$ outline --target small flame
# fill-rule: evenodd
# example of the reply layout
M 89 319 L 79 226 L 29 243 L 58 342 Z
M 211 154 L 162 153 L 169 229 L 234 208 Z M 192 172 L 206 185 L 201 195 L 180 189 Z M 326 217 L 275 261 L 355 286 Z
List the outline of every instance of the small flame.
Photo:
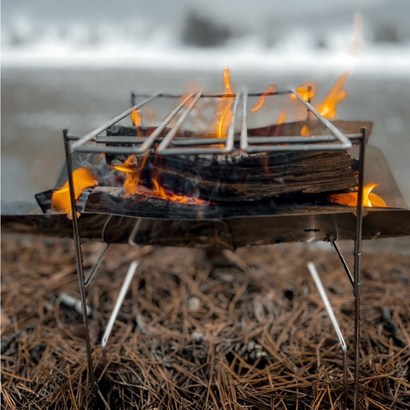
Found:
M 301 130 L 301 135 L 305 137 L 310 135 L 310 131 L 308 126 L 306 125 L 304 125 Z
M 131 154 L 124 163 L 120 165 L 113 166 L 114 169 L 121 172 L 124 172 L 126 175 L 123 187 L 125 192 L 125 196 L 130 196 L 136 194 L 140 192 L 140 178 L 141 172 L 144 168 L 148 158 L 148 154 L 141 159 L 137 159 L 137 157 Z M 137 165 L 137 167 L 134 166 Z
M 142 133 L 141 127 L 143 119 L 142 114 L 138 109 L 133 108 L 131 112 L 131 120 L 133 125 L 136 129 L 136 135 L 140 137 L 144 136 L 143 135 L 143 131 Z
M 140 127 L 142 124 L 142 116 L 141 112 L 137 109 L 133 108 L 131 112 L 131 120 L 134 127 Z
M 268 95 L 270 95 L 276 92 L 277 90 L 276 85 L 274 84 L 270 84 L 266 89 L 266 90 L 262 92 L 254 106 L 251 108 L 251 112 L 256 112 L 262 108 L 264 106 L 267 94 Z
M 203 205 L 207 203 L 207 201 L 197 198 L 183 195 L 175 194 L 177 193 L 168 192 L 162 187 L 159 181 L 159 175 L 158 168 L 155 168 L 151 181 L 153 186 L 152 195 L 153 197 L 160 198 L 166 200 L 170 202 L 176 202 L 182 204 L 186 204 Z
M 232 113 L 231 109 L 233 102 L 232 95 L 234 92 L 231 85 L 230 72 L 229 68 L 225 67 L 223 75 L 225 91 L 222 97 L 220 98 L 216 108 L 216 118 L 215 122 L 216 134 L 218 138 L 223 138 L 226 134 L 232 118 Z
M 93 186 L 98 185 L 98 180 L 89 168 L 82 167 L 73 171 L 72 178 L 73 176 L 74 191 L 74 195 L 76 200 L 80 197 L 84 190 Z M 68 218 L 72 220 L 72 211 L 70 199 L 69 185 L 68 180 L 61 188 L 53 192 L 51 200 L 51 207 L 52 211 L 62 212 L 66 213 Z M 81 213 L 77 213 L 78 218 Z
M 126 198 L 136 194 L 141 194 L 156 198 L 160 198 L 172 202 L 176 202 L 184 204 L 189 204 L 202 205 L 207 203 L 206 201 L 192 197 L 185 196 L 167 192 L 161 185 L 159 181 L 159 172 L 157 166 L 153 172 L 151 180 L 152 186 L 152 190 L 140 184 L 140 175 L 146 164 L 149 155 L 147 153 L 138 164 L 138 159 L 133 155 L 129 156 L 123 164 L 112 166 L 116 170 L 126 174 L 123 186 Z M 134 167 L 136 163 L 138 167 Z
M 363 188 L 363 207 L 387 207 L 386 202 L 378 195 L 373 193 L 372 190 L 379 185 L 376 183 L 368 183 Z M 358 196 L 357 187 L 355 192 L 339 194 L 333 194 L 328 197 L 329 201 L 337 204 L 349 206 L 353 207 L 357 206 Z
M 304 100 L 309 102 L 315 97 L 316 93 L 316 84 L 309 82 L 308 82 L 296 88 L 296 91 Z M 294 94 L 290 94 L 293 99 L 296 99 L 296 96 Z

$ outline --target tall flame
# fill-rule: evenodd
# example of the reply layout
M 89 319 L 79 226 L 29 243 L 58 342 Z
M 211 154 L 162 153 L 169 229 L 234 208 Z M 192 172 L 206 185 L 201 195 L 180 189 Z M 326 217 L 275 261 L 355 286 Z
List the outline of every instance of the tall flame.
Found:
M 379 185 L 376 183 L 368 183 L 363 188 L 363 207 L 387 207 L 386 202 L 378 195 L 373 193 L 372 190 Z M 353 207 L 357 206 L 358 198 L 357 187 L 355 192 L 329 195 L 328 199 L 331 202 L 339 204 Z
M 218 138 L 223 138 L 226 134 L 228 128 L 230 124 L 232 117 L 232 112 L 231 108 L 233 103 L 233 96 L 234 92 L 231 85 L 230 72 L 229 68 L 225 67 L 223 75 L 225 91 L 222 97 L 219 101 L 216 107 L 216 113 L 215 128 L 216 134 Z
M 347 97 L 347 92 L 343 87 L 349 76 L 350 72 L 345 72 L 339 77 L 334 85 L 324 100 L 317 108 L 321 115 L 328 119 L 334 119 L 336 116 L 336 110 L 337 106 L 341 101 Z
M 73 176 L 74 194 L 76 200 L 80 197 L 84 190 L 93 186 L 98 185 L 98 180 L 89 168 L 82 167 L 73 171 L 72 178 Z M 53 211 L 62 212 L 66 213 L 68 218 L 72 220 L 72 211 L 70 199 L 69 185 L 68 180 L 61 188 L 53 192 L 51 200 L 51 208 Z M 77 213 L 77 216 L 80 216 L 80 213 Z

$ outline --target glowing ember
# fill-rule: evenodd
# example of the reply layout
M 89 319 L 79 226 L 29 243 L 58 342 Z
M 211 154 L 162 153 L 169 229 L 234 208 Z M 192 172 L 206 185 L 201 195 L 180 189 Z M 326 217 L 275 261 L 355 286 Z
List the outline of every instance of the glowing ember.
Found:
M 84 190 L 93 186 L 98 185 L 98 181 L 97 179 L 90 169 L 81 167 L 73 171 L 73 175 L 74 193 L 76 201 L 80 197 Z M 69 187 L 68 180 L 63 186 L 63 187 L 53 192 L 51 200 L 51 208 L 53 211 L 62 212 L 66 213 L 69 219 L 72 219 L 72 211 L 70 199 Z M 81 213 L 77 213 L 78 218 Z
M 265 101 L 267 95 L 270 95 L 276 92 L 277 90 L 276 85 L 274 84 L 270 84 L 267 88 L 259 97 L 257 101 L 253 107 L 251 108 L 251 112 L 256 112 L 261 109 L 264 105 Z
M 218 138 L 223 138 L 226 134 L 232 118 L 232 113 L 231 108 L 233 103 L 233 99 L 232 95 L 234 92 L 231 85 L 230 72 L 229 68 L 225 67 L 223 77 L 224 75 L 224 81 L 225 91 L 223 95 L 219 100 L 216 109 L 215 131 Z
M 368 207 L 387 207 L 386 203 L 381 197 L 371 191 L 379 185 L 376 183 L 368 183 L 363 188 L 363 206 Z M 328 199 L 331 202 L 339 204 L 353 207 L 357 206 L 358 194 L 356 187 L 356 192 L 329 195 Z

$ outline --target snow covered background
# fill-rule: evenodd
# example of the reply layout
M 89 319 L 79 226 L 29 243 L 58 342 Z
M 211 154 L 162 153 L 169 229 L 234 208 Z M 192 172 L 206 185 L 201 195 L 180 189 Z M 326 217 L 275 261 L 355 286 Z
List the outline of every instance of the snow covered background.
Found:
M 356 69 L 398 72 L 410 69 L 410 2 L 406 0 L 346 0 L 342 2 L 322 0 L 291 0 L 287 1 L 263 0 L 210 0 L 204 1 L 190 0 L 133 0 L 73 0 L 69 1 L 55 0 L 2 0 L 2 66 L 76 66 L 135 67 L 154 68 L 166 64 L 168 68 L 220 69 L 224 65 L 239 69 L 298 70 L 302 64 L 305 68 L 332 70 L 352 59 L 349 46 L 354 35 L 353 21 L 355 13 L 360 13 L 363 19 L 362 30 L 363 47 L 354 60 Z

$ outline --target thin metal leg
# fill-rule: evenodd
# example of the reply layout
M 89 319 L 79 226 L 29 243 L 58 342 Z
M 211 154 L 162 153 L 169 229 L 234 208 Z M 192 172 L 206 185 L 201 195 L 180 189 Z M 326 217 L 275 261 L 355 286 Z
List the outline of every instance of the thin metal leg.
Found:
M 347 365 L 347 346 L 331 304 L 327 295 L 315 266 L 312 262 L 308 262 L 307 266 L 313 279 L 324 304 L 326 311 L 331 322 L 334 328 L 339 341 L 340 346 L 343 353 L 343 374 L 344 396 L 346 408 L 347 408 L 348 388 Z
M 366 128 L 361 129 L 362 136 L 360 140 L 359 165 L 358 186 L 358 195 L 356 215 L 356 230 L 354 252 L 354 287 L 355 309 L 355 322 L 354 345 L 354 359 L 355 363 L 354 374 L 354 410 L 359 409 L 359 386 L 360 364 L 360 323 L 361 319 L 360 314 L 361 278 L 361 266 L 362 244 L 363 211 L 363 193 L 364 181 L 366 134 Z
M 130 265 L 127 273 L 121 288 L 117 299 L 105 331 L 103 336 L 101 342 L 102 347 L 105 348 L 106 346 L 114 324 L 125 297 L 138 266 L 138 262 L 133 261 Z
M 64 145 L 66 158 L 66 164 L 68 177 L 70 200 L 72 213 L 73 236 L 75 247 L 75 255 L 78 280 L 81 300 L 83 323 L 85 330 L 85 337 L 87 356 L 89 380 L 90 380 L 92 390 L 95 394 L 95 385 L 94 370 L 90 337 L 88 316 L 87 313 L 87 306 L 85 282 L 83 264 L 83 260 L 81 244 L 77 214 L 77 210 L 74 187 L 72 158 L 70 148 L 70 143 L 68 137 L 68 130 L 63 130 Z

